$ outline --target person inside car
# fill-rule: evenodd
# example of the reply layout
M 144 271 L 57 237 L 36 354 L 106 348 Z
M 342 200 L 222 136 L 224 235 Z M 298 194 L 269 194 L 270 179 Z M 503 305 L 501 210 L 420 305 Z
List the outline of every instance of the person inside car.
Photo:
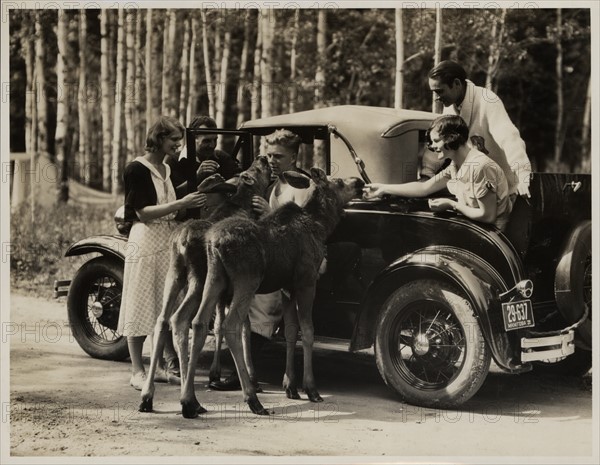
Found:
M 465 121 L 458 115 L 443 115 L 434 120 L 429 131 L 430 144 L 429 149 L 438 154 L 439 159 L 448 158 L 452 161 L 449 166 L 433 177 L 423 182 L 413 182 L 401 184 L 388 184 L 372 183 L 364 187 L 364 198 L 368 200 L 387 195 L 410 197 L 425 197 L 446 188 L 458 199 L 456 200 L 445 198 L 430 199 L 429 204 L 432 211 L 454 210 L 473 220 L 493 224 L 501 230 L 505 230 L 512 206 L 509 197 L 508 183 L 504 172 L 497 163 L 469 143 L 469 129 Z

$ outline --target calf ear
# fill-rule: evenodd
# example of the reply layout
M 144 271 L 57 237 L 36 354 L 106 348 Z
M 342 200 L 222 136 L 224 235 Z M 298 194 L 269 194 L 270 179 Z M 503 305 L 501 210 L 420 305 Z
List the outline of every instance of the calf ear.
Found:
M 310 178 L 303 174 L 296 171 L 285 171 L 283 175 L 287 183 L 293 187 L 297 189 L 307 189 L 310 185 Z
M 225 183 L 225 179 L 218 173 L 216 173 L 206 178 L 196 187 L 199 192 L 208 192 L 216 186 L 221 185 L 219 184 Z
M 327 177 L 325 172 L 321 169 L 317 167 L 313 167 L 310 169 L 310 173 L 311 177 L 315 183 L 323 183 L 327 181 Z
M 255 181 L 255 179 L 247 173 L 246 172 L 242 172 L 240 176 L 240 182 L 247 185 L 254 185 Z

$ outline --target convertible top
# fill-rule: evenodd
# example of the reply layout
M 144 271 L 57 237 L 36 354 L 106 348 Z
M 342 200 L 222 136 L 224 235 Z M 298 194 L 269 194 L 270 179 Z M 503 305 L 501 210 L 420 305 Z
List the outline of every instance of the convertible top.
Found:
M 336 106 L 310 110 L 289 114 L 263 118 L 245 122 L 239 129 L 285 127 L 309 127 L 334 125 L 337 129 L 348 137 L 354 134 L 364 134 L 370 137 L 375 133 L 382 137 L 395 137 L 417 126 L 422 127 L 424 123 L 428 125 L 437 115 L 428 112 L 380 107 L 353 105 Z
M 358 172 L 347 147 L 339 136 L 330 137 L 328 128 L 334 125 L 337 134 L 341 134 L 353 148 L 359 158 L 364 161 L 369 176 L 372 182 L 398 183 L 416 180 L 420 154 L 425 146 L 420 143 L 419 132 L 428 129 L 436 114 L 427 112 L 379 107 L 352 105 L 342 105 L 253 120 L 243 123 L 240 129 L 249 131 L 256 135 L 265 135 L 279 128 L 291 129 L 302 137 L 304 143 L 312 145 L 314 138 L 328 140 L 331 145 L 330 158 L 327 164 L 328 174 L 341 177 L 356 176 Z

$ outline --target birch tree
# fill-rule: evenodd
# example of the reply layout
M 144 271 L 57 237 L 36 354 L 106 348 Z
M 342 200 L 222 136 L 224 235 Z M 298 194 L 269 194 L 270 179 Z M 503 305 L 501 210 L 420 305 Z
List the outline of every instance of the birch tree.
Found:
M 296 86 L 297 74 L 297 53 L 298 55 L 297 47 L 300 24 L 300 9 L 296 9 L 294 13 L 294 22 L 292 36 L 290 55 L 290 85 L 288 91 L 288 108 L 290 113 L 294 113 L 296 110 L 296 101 L 298 97 L 297 84 Z
M 221 128 L 225 126 L 225 114 L 226 106 L 229 64 L 231 47 L 231 32 L 229 27 L 224 31 L 223 46 L 221 56 L 220 74 L 218 86 L 219 90 L 217 94 L 215 103 L 216 107 L 216 119 L 217 127 Z M 218 148 L 223 149 L 222 145 L 224 138 L 220 137 L 218 140 Z
M 135 12 L 135 44 L 134 48 L 135 52 L 135 90 L 136 90 L 134 106 L 135 148 L 135 156 L 139 155 L 143 151 L 145 144 L 146 123 L 145 112 L 146 96 L 148 92 L 145 83 L 145 76 L 147 72 L 144 68 L 144 63 L 142 51 L 142 45 L 144 37 L 144 11 L 138 8 Z
M 197 64 L 199 62 L 197 52 L 198 31 L 200 24 L 196 11 L 193 11 L 191 21 L 191 40 L 190 49 L 189 72 L 189 76 L 188 81 L 190 85 L 188 96 L 186 119 L 186 124 L 189 124 L 197 113 L 197 104 L 199 93 L 200 75 Z
M 260 18 L 263 13 L 259 11 L 257 21 L 257 37 L 254 52 L 253 80 L 251 106 L 251 119 L 257 119 L 260 115 L 260 101 L 262 80 L 261 73 L 261 65 L 263 41 L 263 31 L 262 22 Z
M 34 82 L 35 100 L 31 103 L 36 112 L 36 129 L 33 133 L 37 140 L 36 146 L 34 150 L 49 153 L 48 140 L 48 130 L 47 126 L 48 114 L 47 103 L 45 94 L 46 84 L 45 71 L 46 67 L 44 62 L 45 52 L 45 40 L 42 24 L 42 12 L 36 10 L 35 17 L 35 78 Z
M 586 166 L 590 165 L 590 140 L 591 118 L 591 75 L 588 81 L 584 110 L 581 133 L 581 146 L 582 148 L 581 153 L 583 162 L 582 165 Z
M 244 25 L 244 36 L 241 55 L 240 58 L 239 79 L 237 97 L 237 107 L 238 111 L 236 127 L 240 127 L 247 117 L 247 109 L 246 88 L 248 81 L 248 67 L 250 48 L 250 40 L 251 20 L 252 10 L 246 10 Z
M 114 94 L 111 84 L 109 43 L 110 39 L 109 33 L 110 29 L 109 24 L 109 18 L 110 10 L 106 9 L 100 9 L 101 45 L 101 83 L 102 95 L 101 99 L 102 125 L 102 152 L 103 156 L 102 183 L 103 189 L 108 193 L 111 189 L 111 156 L 112 134 L 112 111 L 111 98 Z
M 404 55 L 404 40 L 403 17 L 403 12 L 402 8 L 395 8 L 395 27 L 396 49 L 396 62 L 395 83 L 394 106 L 397 110 L 403 108 L 403 77 Z
M 57 97 L 55 143 L 56 159 L 58 171 L 57 197 L 57 201 L 62 203 L 67 202 L 69 197 L 68 188 L 68 169 L 70 158 L 68 135 L 71 125 L 70 104 L 69 100 L 72 94 L 70 90 L 72 84 L 71 80 L 73 75 L 72 57 L 70 55 L 68 40 L 69 18 L 68 14 L 66 10 L 58 10 L 58 22 L 56 31 L 58 52 L 56 68 L 57 80 Z
M 438 5 L 436 8 L 436 27 L 435 31 L 434 54 L 434 66 L 440 63 L 441 59 L 442 43 L 442 10 Z M 442 109 L 442 105 L 440 101 L 436 101 L 435 97 L 432 92 L 432 113 L 441 113 Z
M 179 117 L 184 118 L 186 114 L 186 108 L 188 103 L 190 71 L 190 18 L 184 18 L 184 33 L 181 60 L 181 82 L 179 102 Z
M 562 144 L 564 139 L 563 128 L 564 103 L 563 88 L 563 68 L 562 25 L 562 11 L 560 8 L 556 10 L 556 59 L 555 63 L 556 77 L 556 86 L 557 108 L 554 150 L 554 160 L 556 167 L 561 160 Z
M 327 10 L 323 9 L 318 11 L 317 30 L 317 66 L 315 76 L 314 104 L 314 108 L 319 108 L 324 105 L 325 75 L 325 64 L 327 60 L 326 51 L 327 16 Z
M 174 18 L 170 13 L 172 11 L 168 9 L 164 19 L 163 42 L 163 58 L 162 81 L 161 108 L 161 115 L 169 115 L 169 106 L 171 99 L 170 88 L 171 81 L 170 77 L 172 56 L 172 49 L 173 41 L 170 36 L 171 24 Z
M 89 184 L 90 180 L 89 140 L 88 119 L 88 97 L 87 93 L 88 89 L 87 76 L 87 29 L 86 10 L 82 9 L 79 12 L 79 77 L 78 100 L 79 132 L 79 142 L 78 157 L 79 165 L 82 169 L 82 180 L 85 184 Z
M 207 14 L 205 9 L 201 9 L 202 28 L 203 38 L 203 59 L 204 63 L 207 94 L 209 105 L 209 116 L 214 117 L 215 113 L 215 103 L 213 83 L 208 38 L 208 33 Z
M 262 47 L 260 73 L 261 77 L 261 117 L 267 117 L 272 115 L 272 101 L 270 93 L 270 86 L 272 85 L 273 55 L 273 38 L 275 26 L 275 21 L 274 14 L 274 10 L 265 9 L 261 11 L 261 19 L 260 17 L 262 36 Z
M 497 90 L 497 83 L 495 78 L 499 69 L 501 54 L 505 32 L 505 25 L 507 12 L 507 8 L 503 8 L 499 17 L 496 16 L 492 24 L 491 36 L 491 40 L 489 48 L 488 61 L 488 65 L 486 75 L 485 87 L 494 91 L 495 93 Z
M 134 47 L 135 37 L 135 12 L 129 8 L 125 14 L 125 25 L 124 23 L 126 44 L 124 60 L 126 60 L 125 71 L 125 100 L 124 104 L 125 126 L 126 150 L 126 162 L 131 162 L 134 158 L 137 150 L 136 145 L 136 128 L 134 122 L 134 118 L 138 87 L 135 78 L 135 51 Z
M 126 78 L 125 73 L 125 33 L 124 29 L 125 13 L 123 9 L 118 9 L 117 46 L 116 59 L 117 67 L 115 91 L 115 104 L 112 137 L 112 169 L 113 173 L 112 186 L 112 194 L 117 195 L 121 188 L 121 183 L 119 174 L 121 173 L 120 161 L 121 133 L 122 118 L 124 109 L 124 90 Z
M 154 85 L 153 83 L 157 76 L 155 68 L 155 62 L 154 58 L 153 41 L 154 32 L 153 25 L 153 10 L 149 8 L 146 12 L 146 28 L 145 51 L 145 61 L 146 73 L 145 77 L 146 83 L 146 130 L 151 125 L 157 115 L 155 114 L 154 95 Z

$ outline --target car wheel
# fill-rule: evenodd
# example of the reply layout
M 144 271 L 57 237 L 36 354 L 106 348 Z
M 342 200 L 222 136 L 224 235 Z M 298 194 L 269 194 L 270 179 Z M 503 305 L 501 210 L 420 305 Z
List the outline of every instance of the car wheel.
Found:
M 473 396 L 481 386 L 488 374 L 491 357 L 470 303 L 455 289 L 444 282 L 433 280 L 419 280 L 407 284 L 393 292 L 384 304 L 378 320 L 375 348 L 377 366 L 386 384 L 399 394 L 408 403 L 426 407 L 440 407 L 449 408 L 459 406 Z
M 117 332 L 123 282 L 123 264 L 116 260 L 103 257 L 97 257 L 85 263 L 77 272 L 70 285 L 67 304 L 69 323 L 74 337 L 84 351 L 95 358 L 113 360 L 123 360 L 129 356 L 126 338 Z

